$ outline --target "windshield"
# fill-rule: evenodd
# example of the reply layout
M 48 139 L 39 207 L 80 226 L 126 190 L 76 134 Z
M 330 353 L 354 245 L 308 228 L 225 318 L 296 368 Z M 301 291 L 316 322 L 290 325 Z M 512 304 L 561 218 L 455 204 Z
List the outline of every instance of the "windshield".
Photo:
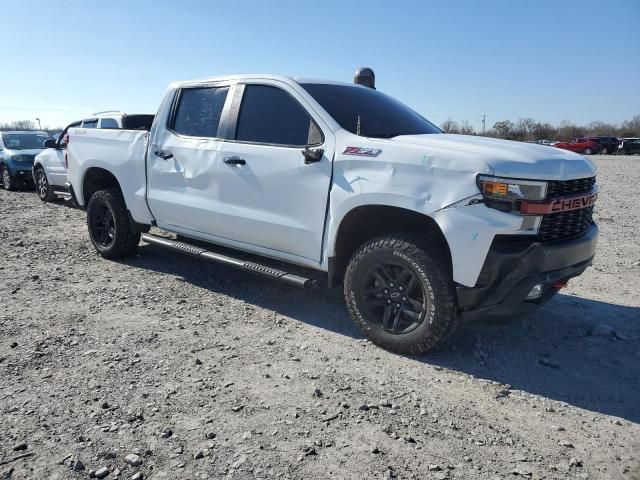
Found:
M 42 149 L 44 148 L 44 142 L 49 139 L 53 139 L 51 137 L 45 134 L 31 133 L 3 133 L 2 137 L 5 148 L 12 150 Z
M 401 135 L 411 135 L 443 133 L 440 129 L 402 103 L 387 95 L 370 88 L 345 85 L 304 83 L 300 84 L 337 122 L 343 128 L 354 134 L 366 137 L 389 138 Z

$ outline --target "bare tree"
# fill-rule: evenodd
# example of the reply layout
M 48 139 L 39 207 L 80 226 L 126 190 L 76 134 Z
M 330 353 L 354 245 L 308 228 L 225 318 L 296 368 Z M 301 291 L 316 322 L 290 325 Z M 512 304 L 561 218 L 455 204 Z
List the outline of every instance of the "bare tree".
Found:
M 449 118 L 449 119 L 442 123 L 441 126 L 442 130 L 443 130 L 447 133 L 460 133 L 460 129 L 457 123 L 453 119 Z
M 35 124 L 33 121 L 29 120 L 18 120 L 20 121 L 13 122 L 13 128 L 17 130 L 35 130 Z
M 557 133 L 558 139 L 564 141 L 568 141 L 574 138 L 579 137 L 584 135 L 585 131 L 584 127 L 578 127 L 573 123 L 567 120 L 563 120 L 560 124 Z
M 620 134 L 620 136 L 625 137 L 629 137 L 640 136 L 640 115 L 635 115 L 632 119 L 627 121 L 623 122 Z
M 474 128 L 471 124 L 469 120 L 463 120 L 460 126 L 460 133 L 464 135 L 473 135 L 475 132 Z
M 538 122 L 533 125 L 533 136 L 535 140 L 551 140 L 555 138 L 557 130 L 551 124 L 547 123 L 542 123 Z
M 505 120 L 497 122 L 493 125 L 493 128 L 500 137 L 505 138 L 510 138 L 514 128 L 514 124 L 509 120 Z

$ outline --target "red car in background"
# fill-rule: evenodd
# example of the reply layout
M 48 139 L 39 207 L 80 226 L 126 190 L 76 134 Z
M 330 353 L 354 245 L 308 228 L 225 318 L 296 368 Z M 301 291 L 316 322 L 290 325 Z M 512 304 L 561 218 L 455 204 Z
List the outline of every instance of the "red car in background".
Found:
M 560 142 L 553 145 L 554 147 L 559 148 L 566 149 L 574 152 L 581 153 L 589 155 L 590 154 L 598 153 L 602 150 L 602 146 L 596 141 L 592 140 L 588 138 L 578 138 L 571 140 L 571 142 Z

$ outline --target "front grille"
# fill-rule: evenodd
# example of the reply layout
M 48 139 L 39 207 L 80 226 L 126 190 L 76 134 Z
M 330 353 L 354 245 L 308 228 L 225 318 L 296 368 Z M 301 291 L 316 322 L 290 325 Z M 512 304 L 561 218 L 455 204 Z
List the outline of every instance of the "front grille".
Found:
M 551 181 L 548 183 L 547 198 L 553 198 L 561 196 L 567 196 L 590 192 L 595 184 L 596 180 L 595 175 L 594 177 L 571 180 L 563 181 Z
M 593 206 L 582 209 L 545 215 L 542 220 L 538 234 L 543 241 L 552 241 L 572 238 L 580 235 L 592 224 Z
M 17 157 L 16 160 L 22 162 L 26 162 L 33 163 L 35 156 L 36 155 L 29 155 L 25 154 L 23 155 L 19 155 L 15 157 Z
M 550 214 L 544 215 L 537 235 L 544 241 L 553 241 L 569 239 L 579 236 L 586 231 L 593 222 L 592 218 L 593 214 L 593 205 L 586 208 L 564 212 Z M 596 181 L 595 177 L 586 178 L 564 181 L 550 181 L 548 185 L 547 195 L 547 199 L 562 197 L 568 197 L 577 195 L 590 193 L 594 188 Z

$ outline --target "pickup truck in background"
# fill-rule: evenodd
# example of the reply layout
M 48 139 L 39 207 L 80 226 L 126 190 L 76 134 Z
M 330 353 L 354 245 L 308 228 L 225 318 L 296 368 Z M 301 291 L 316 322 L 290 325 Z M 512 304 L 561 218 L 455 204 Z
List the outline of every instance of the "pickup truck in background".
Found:
M 153 122 L 154 115 L 146 114 L 138 114 L 128 115 L 123 112 L 115 111 L 98 112 L 92 116 L 68 125 L 55 140 L 51 138 L 44 143 L 45 150 L 38 154 L 33 162 L 32 175 L 38 196 L 42 201 L 49 202 L 53 200 L 57 194 L 64 194 L 68 193 L 66 185 L 67 181 L 67 162 L 66 147 L 69 129 L 77 127 L 86 128 L 115 129 L 142 130 L 149 130 Z
M 149 131 L 72 128 L 69 132 L 68 152 L 70 189 L 78 204 L 86 208 L 89 237 L 98 253 L 107 259 L 133 255 L 140 240 L 207 261 L 218 262 L 306 288 L 323 272 L 330 287 L 343 284 L 345 301 L 351 317 L 373 343 L 396 352 L 417 353 L 432 350 L 453 332 L 461 320 L 518 314 L 543 304 L 592 263 L 599 230 L 591 218 L 597 194 L 595 168 L 589 160 L 575 153 L 544 146 L 472 136 L 447 134 L 405 105 L 378 90 L 361 85 L 263 75 L 243 75 L 171 84 Z M 152 225 L 195 241 L 178 241 L 148 233 Z M 221 253 L 202 247 L 203 242 L 228 247 L 237 254 Z M 285 262 L 292 268 L 273 268 L 267 258 Z M 242 260 L 247 252 L 265 261 Z

